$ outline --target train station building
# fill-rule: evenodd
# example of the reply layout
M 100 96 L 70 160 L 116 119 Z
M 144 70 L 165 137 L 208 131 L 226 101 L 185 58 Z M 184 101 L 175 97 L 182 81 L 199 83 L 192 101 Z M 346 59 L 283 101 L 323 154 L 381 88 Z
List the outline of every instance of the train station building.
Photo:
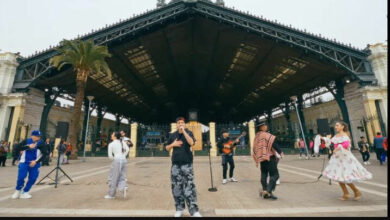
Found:
M 155 9 L 91 32 L 77 38 L 83 40 L 92 39 L 97 45 L 106 45 L 112 55 L 107 61 L 113 74 L 112 78 L 96 74 L 88 79 L 86 96 L 93 96 L 92 105 L 95 113 L 87 126 L 84 120 L 80 121 L 79 141 L 83 139 L 82 132 L 86 126 L 90 127 L 87 137 L 90 146 L 107 140 L 111 131 L 125 129 L 136 146 L 132 148 L 131 157 L 149 155 L 146 145 L 154 143 L 156 150 L 153 154 L 168 155 L 161 147 L 167 134 L 175 129 L 174 119 L 178 116 L 184 116 L 189 120 L 188 125 L 199 141 L 194 148 L 196 154 L 200 155 L 206 145 L 211 145 L 211 155 L 217 155 L 215 143 L 222 128 L 228 128 L 235 136 L 246 130 L 248 134 L 243 141 L 242 154 L 249 154 L 258 121 L 267 120 L 273 133 L 291 140 L 299 138 L 300 130 L 296 111 L 301 116 L 304 131 L 308 136 L 323 132 L 331 134 L 333 124 L 338 120 L 343 120 L 349 124 L 353 141 L 356 147 L 360 136 L 366 136 L 371 143 L 377 131 L 387 136 L 387 44 L 381 43 L 369 45 L 363 50 L 302 30 L 224 6 L 223 1 L 214 2 L 202 0 L 181 0 L 165 3 L 161 0 Z M 54 46 L 27 57 L 21 57 L 16 54 L 4 52 L 0 54 L 0 133 L 0 139 L 13 143 L 25 139 L 33 129 L 40 129 L 48 138 L 66 138 L 72 109 L 56 101 L 56 97 L 73 101 L 75 92 L 75 74 L 70 66 L 58 71 L 49 64 L 49 59 L 58 54 Z M 106 112 L 116 116 L 115 122 L 103 117 Z M 329 92 L 332 98 L 325 100 L 320 97 Z M 84 111 L 89 108 L 87 98 Z

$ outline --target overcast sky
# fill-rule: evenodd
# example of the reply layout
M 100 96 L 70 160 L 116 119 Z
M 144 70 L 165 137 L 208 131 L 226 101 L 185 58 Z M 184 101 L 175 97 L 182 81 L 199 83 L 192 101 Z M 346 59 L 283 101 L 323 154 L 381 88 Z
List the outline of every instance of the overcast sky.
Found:
M 88 33 L 92 29 L 96 29 L 147 10 L 155 8 L 157 0 L 0 0 L 0 48 L 1 52 L 7 51 L 12 52 L 20 52 L 22 56 L 27 56 L 38 50 L 42 50 L 56 44 L 63 39 L 71 39 L 80 34 Z M 225 0 L 226 6 L 249 12 L 273 20 L 277 19 L 280 23 L 290 24 L 294 27 L 302 29 L 347 43 L 362 49 L 367 45 L 387 41 L 387 0 L 264 0 Z

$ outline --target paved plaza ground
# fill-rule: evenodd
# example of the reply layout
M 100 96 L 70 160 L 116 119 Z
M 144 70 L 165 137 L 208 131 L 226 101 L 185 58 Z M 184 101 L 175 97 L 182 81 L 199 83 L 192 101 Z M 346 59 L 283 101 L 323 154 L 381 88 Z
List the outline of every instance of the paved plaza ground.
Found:
M 299 160 L 297 155 L 287 155 L 279 164 L 279 168 L 281 184 L 277 186 L 275 194 L 279 199 L 275 201 L 265 200 L 259 197 L 260 173 L 250 156 L 239 156 L 235 157 L 236 166 L 235 175 L 239 182 L 222 185 L 222 170 L 220 157 L 212 158 L 212 165 L 214 177 L 214 182 L 218 190 L 217 192 L 209 192 L 210 182 L 210 174 L 208 157 L 195 156 L 194 163 L 195 178 L 198 195 L 198 205 L 203 216 L 360 216 L 387 216 L 387 165 L 380 166 L 373 153 L 370 165 L 365 167 L 374 174 L 372 180 L 356 184 L 362 193 L 362 198 L 358 201 L 342 201 L 337 199 L 343 194 L 337 183 L 329 184 L 329 180 L 321 178 L 319 182 L 311 183 L 319 176 L 323 161 L 323 156 L 306 160 Z M 17 173 L 17 166 L 11 167 L 9 159 L 7 163 L 8 167 L 0 167 L 0 216 L 173 216 L 175 210 L 170 188 L 170 157 L 145 157 L 131 159 L 128 165 L 128 182 L 129 186 L 128 195 L 125 199 L 119 194 L 115 200 L 107 200 L 103 198 L 108 189 L 107 180 L 110 163 L 109 158 L 88 158 L 84 164 L 81 159 L 72 161 L 70 165 L 62 165 L 63 169 L 75 180 L 72 184 L 65 177 L 61 178 L 62 183 L 56 188 L 47 181 L 42 185 L 35 185 L 31 191 L 32 199 L 13 200 L 9 197 L 13 194 Z M 41 168 L 39 180 L 54 167 L 54 162 L 51 166 Z M 357 158 L 361 161 L 360 154 L 356 153 Z M 183 215 L 189 216 L 187 209 Z

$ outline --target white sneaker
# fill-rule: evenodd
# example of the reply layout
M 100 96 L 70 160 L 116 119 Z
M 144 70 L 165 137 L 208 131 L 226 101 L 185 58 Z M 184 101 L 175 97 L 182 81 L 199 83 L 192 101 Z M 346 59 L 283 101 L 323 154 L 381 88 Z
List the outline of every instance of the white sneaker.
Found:
M 306 156 L 306 160 L 308 160 L 308 156 Z
M 280 185 L 280 180 L 279 179 L 276 181 L 276 185 Z
M 223 179 L 222 184 L 226 184 L 227 182 L 227 180 L 225 179 Z
M 300 159 L 302 159 L 301 155 L 299 158 Z
M 105 199 L 114 199 L 116 197 L 112 197 L 108 195 L 104 196 Z
M 233 176 L 232 179 L 231 177 L 229 181 L 232 182 L 238 182 L 238 180 L 236 180 Z
M 370 163 L 371 162 L 367 161 L 367 164 L 370 165 Z
M 21 193 L 19 198 L 22 199 L 29 199 L 33 197 L 28 193 L 26 192 L 22 192 L 24 193 Z
M 13 194 L 11 198 L 14 199 L 18 199 L 20 197 L 20 193 L 21 191 L 20 190 L 16 190 Z
M 195 212 L 192 216 L 193 217 L 202 217 L 200 213 L 199 212 Z
M 176 211 L 174 215 L 174 217 L 181 217 L 183 212 L 184 211 Z

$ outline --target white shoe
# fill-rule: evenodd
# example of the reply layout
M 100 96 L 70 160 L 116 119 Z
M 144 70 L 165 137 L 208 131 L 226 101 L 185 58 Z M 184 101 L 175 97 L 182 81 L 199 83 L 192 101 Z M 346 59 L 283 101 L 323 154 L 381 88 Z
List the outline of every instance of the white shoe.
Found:
M 226 184 L 227 182 L 227 180 L 225 179 L 223 179 L 222 184 Z
M 280 185 L 280 180 L 279 179 L 276 181 L 276 185 Z
M 232 179 L 231 177 L 229 181 L 232 182 L 238 182 L 238 180 L 236 180 L 236 179 L 232 177 Z
M 364 165 L 368 165 L 367 162 L 363 162 Z
M 371 162 L 367 161 L 367 164 L 370 165 L 370 163 Z
M 174 217 L 181 217 L 183 212 L 184 211 L 176 211 L 174 215 Z
M 104 196 L 105 199 L 114 199 L 116 197 L 112 197 L 108 195 Z
M 302 157 L 299 157 L 299 159 L 302 159 Z
M 14 199 L 18 199 L 19 198 L 21 193 L 20 194 L 21 191 L 20 190 L 16 190 L 13 194 L 11 198 Z
M 24 193 L 21 193 L 19 198 L 22 199 L 29 199 L 33 197 L 28 193 L 26 192 L 22 192 Z
M 306 160 L 308 160 L 308 156 L 306 156 Z
M 195 212 L 192 216 L 193 217 L 202 217 L 200 213 L 199 212 Z

